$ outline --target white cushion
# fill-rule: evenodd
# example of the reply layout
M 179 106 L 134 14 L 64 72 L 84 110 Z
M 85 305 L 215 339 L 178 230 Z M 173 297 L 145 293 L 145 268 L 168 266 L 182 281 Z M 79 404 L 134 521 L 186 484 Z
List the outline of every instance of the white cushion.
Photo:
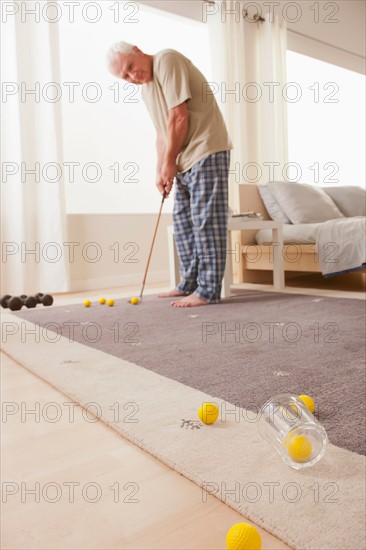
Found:
M 323 189 L 303 183 L 295 183 L 280 181 L 267 183 L 270 189 L 280 206 L 292 223 L 316 223 L 339 218 L 345 217 L 335 204 L 329 195 Z
M 340 186 L 338 187 L 324 187 L 324 191 L 328 194 L 339 209 L 346 217 L 366 216 L 366 190 L 356 186 Z
M 258 189 L 261 197 L 268 213 L 272 220 L 281 222 L 285 224 L 292 223 L 288 217 L 281 208 L 270 189 L 269 189 L 268 185 L 258 185 Z

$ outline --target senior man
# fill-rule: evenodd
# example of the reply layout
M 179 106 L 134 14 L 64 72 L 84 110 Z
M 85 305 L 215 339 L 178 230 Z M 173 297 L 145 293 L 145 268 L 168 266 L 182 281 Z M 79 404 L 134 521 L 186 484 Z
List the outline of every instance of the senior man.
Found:
M 173 214 L 174 231 L 180 263 L 181 282 L 176 288 L 159 296 L 177 298 L 170 303 L 175 307 L 195 307 L 219 302 L 225 266 L 228 210 L 228 183 L 231 143 L 221 113 L 205 78 L 189 59 L 175 50 L 165 49 L 154 55 L 145 54 L 136 46 L 123 42 L 118 42 L 112 46 L 108 52 L 109 69 L 113 75 L 134 84 L 141 85 L 142 98 L 147 107 L 157 132 L 157 175 L 156 184 L 160 193 L 165 197 L 169 196 L 175 177 L 175 190 Z

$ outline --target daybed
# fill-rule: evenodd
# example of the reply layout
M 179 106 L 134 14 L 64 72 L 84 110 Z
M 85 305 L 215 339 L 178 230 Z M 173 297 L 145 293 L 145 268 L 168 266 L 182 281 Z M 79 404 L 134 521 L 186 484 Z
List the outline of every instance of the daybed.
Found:
M 366 257 L 366 245 L 365 241 L 366 229 L 366 192 L 357 186 L 321 188 L 303 183 L 277 182 L 270 182 L 266 185 L 240 184 L 240 211 L 253 211 L 261 213 L 265 220 L 272 219 L 283 222 L 284 244 L 283 254 L 286 277 L 296 276 L 305 273 L 322 273 L 325 278 L 350 271 L 361 270 L 365 275 Z M 240 241 L 242 254 L 240 263 L 233 263 L 234 282 L 266 283 L 272 281 L 273 257 L 273 246 L 269 231 L 248 231 L 232 232 L 232 243 Z

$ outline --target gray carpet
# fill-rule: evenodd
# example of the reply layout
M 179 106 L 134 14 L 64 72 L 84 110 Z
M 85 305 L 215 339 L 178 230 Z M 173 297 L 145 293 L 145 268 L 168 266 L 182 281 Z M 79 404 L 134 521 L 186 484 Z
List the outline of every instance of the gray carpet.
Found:
M 20 317 L 47 327 L 50 341 L 55 336 L 54 331 L 68 338 L 137 364 L 172 379 L 255 412 L 267 399 L 279 393 L 308 394 L 315 398 L 317 409 L 316 415 L 326 428 L 330 442 L 338 446 L 365 455 L 365 303 L 359 300 L 249 291 L 243 291 L 238 295 L 219 304 L 200 308 L 171 308 L 168 299 L 159 299 L 155 296 L 147 296 L 139 306 L 129 305 L 126 300 L 118 300 L 113 308 L 93 303 L 91 308 L 78 305 L 23 310 L 15 313 Z M 69 323 L 76 323 L 72 334 Z

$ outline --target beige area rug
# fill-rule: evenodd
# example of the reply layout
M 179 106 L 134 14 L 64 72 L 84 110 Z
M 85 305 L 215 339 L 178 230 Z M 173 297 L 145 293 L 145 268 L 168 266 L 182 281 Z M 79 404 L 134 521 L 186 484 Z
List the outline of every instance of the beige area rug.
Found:
M 233 405 L 126 361 L 62 337 L 52 343 L 40 333 L 39 341 L 30 337 L 24 338 L 25 330 L 36 330 L 36 325 L 7 312 L 2 314 L 2 347 L 5 353 L 97 416 L 122 435 L 202 487 L 202 500 L 211 493 L 295 549 L 307 550 L 360 550 L 365 548 L 365 457 L 332 445 L 328 447 L 325 457 L 312 468 L 296 471 L 285 465 L 271 447 L 258 435 L 255 423 L 247 421 L 252 417 L 243 410 L 237 410 L 239 421 L 232 415 L 227 415 L 225 423 L 219 420 L 212 426 L 203 425 L 197 420 L 196 411 L 202 401 L 213 400 L 227 411 L 233 410 Z M 13 335 L 6 335 L 4 329 L 14 331 Z

